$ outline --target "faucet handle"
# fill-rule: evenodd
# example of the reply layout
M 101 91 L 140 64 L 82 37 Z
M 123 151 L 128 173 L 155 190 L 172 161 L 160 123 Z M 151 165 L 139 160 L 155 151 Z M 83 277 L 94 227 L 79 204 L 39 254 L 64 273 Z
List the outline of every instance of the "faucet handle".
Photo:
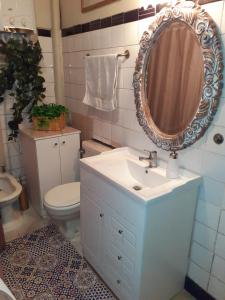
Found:
M 145 150 L 144 148 L 144 151 L 147 155 L 148 153 L 149 158 L 153 159 L 151 158 L 157 158 L 157 151 L 153 151 Z
M 145 149 L 144 148 L 144 152 L 149 155 L 148 156 L 150 159 L 151 157 L 151 152 L 153 152 Z

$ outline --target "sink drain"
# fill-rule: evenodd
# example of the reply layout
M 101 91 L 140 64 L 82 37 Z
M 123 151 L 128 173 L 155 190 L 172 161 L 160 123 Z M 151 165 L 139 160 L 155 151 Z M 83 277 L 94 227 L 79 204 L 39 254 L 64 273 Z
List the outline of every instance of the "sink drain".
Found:
M 137 186 L 133 186 L 133 189 L 137 191 L 141 190 L 142 188 L 143 187 L 139 186 L 135 185 Z

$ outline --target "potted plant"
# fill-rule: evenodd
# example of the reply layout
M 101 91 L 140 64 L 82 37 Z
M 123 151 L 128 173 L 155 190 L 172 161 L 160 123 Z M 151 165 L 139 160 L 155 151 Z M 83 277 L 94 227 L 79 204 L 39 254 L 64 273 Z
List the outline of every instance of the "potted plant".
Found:
M 13 100 L 12 107 L 12 119 L 7 123 L 11 131 L 8 138 L 10 140 L 16 139 L 18 135 L 19 124 L 23 122 L 23 118 L 28 115 L 30 120 L 32 107 L 43 102 L 44 97 L 45 99 L 45 89 L 43 84 L 45 80 L 42 76 L 40 62 L 42 58 L 42 54 L 40 45 L 36 37 L 33 35 L 29 38 L 22 36 L 15 35 L 13 38 L 6 38 L 6 41 L 0 40 L 0 53 L 4 58 L 3 63 L 0 67 L 0 103 L 6 99 L 5 92 L 8 91 Z M 9 33 L 11 37 L 13 34 Z
M 52 103 L 50 104 L 43 104 L 38 106 L 38 105 L 34 106 L 32 110 L 32 116 L 33 128 L 36 130 L 58 131 L 59 131 L 65 128 L 66 124 L 66 118 L 69 111 L 68 110 L 65 106 Z

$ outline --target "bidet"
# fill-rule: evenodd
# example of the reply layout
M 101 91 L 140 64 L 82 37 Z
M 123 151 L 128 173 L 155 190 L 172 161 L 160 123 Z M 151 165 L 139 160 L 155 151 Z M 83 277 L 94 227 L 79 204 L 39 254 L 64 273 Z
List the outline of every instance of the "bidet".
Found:
M 13 218 L 14 212 L 12 204 L 17 200 L 22 190 L 21 186 L 13 176 L 7 173 L 0 173 L 0 207 L 3 225 L 9 222 Z

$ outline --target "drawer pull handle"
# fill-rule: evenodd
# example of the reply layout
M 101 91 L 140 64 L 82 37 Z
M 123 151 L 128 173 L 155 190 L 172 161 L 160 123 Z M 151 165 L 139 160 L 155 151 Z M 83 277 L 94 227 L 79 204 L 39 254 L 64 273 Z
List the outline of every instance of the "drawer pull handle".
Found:
M 103 218 L 104 216 L 104 214 L 102 213 L 100 213 L 100 217 Z
M 121 234 L 123 233 L 123 230 L 119 229 L 121 230 L 118 230 L 118 233 Z
M 122 282 L 119 280 L 116 281 L 118 285 Z
M 117 257 L 119 261 L 122 260 L 122 256 L 119 256 Z
M 66 142 L 64 141 L 62 142 L 63 146 Z
M 54 146 L 58 146 L 58 143 L 54 143 Z

